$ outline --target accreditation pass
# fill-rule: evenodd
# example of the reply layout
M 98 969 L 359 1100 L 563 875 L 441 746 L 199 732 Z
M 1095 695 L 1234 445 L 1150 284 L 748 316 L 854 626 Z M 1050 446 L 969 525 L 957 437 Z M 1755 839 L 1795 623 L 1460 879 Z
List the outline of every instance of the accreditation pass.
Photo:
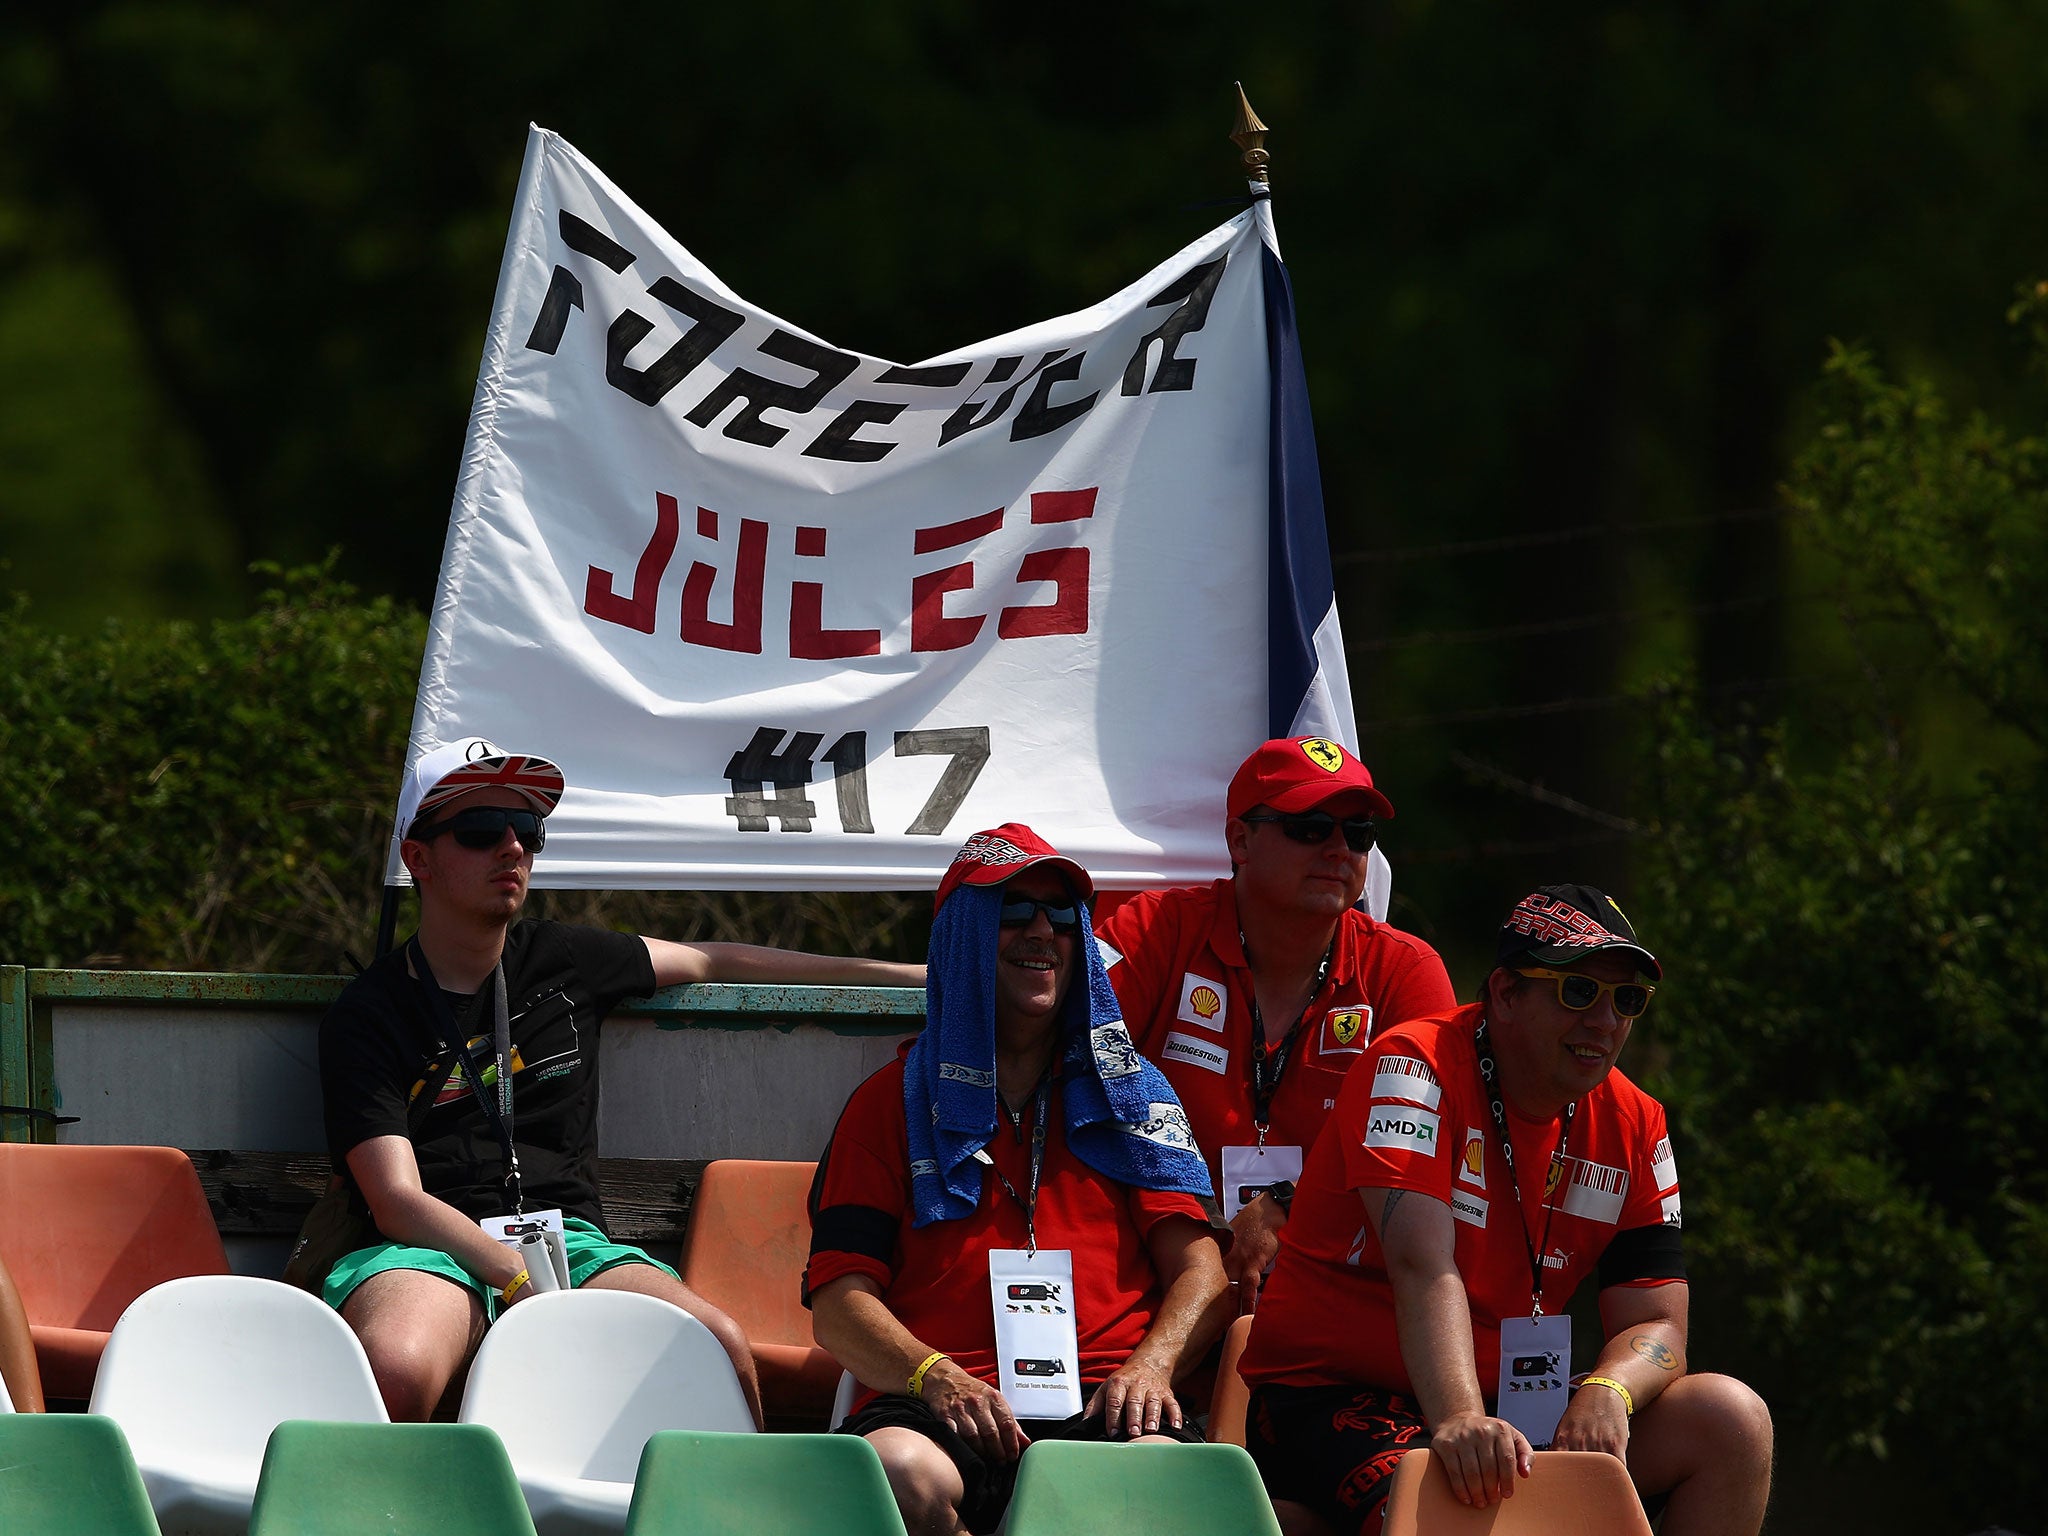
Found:
M 988 1254 L 1000 1390 L 1019 1419 L 1064 1420 L 1082 1412 L 1071 1250 L 1055 1249 L 1022 1250 L 994 1249 Z

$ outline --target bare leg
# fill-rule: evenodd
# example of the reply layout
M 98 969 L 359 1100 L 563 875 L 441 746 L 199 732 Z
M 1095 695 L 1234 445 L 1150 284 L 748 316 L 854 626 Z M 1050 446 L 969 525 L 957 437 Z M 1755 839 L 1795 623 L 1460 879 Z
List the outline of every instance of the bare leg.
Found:
M 629 1291 L 666 1301 L 695 1317 L 712 1331 L 732 1362 L 757 1429 L 764 1427 L 764 1415 L 754 1360 L 744 1332 L 734 1320 L 686 1286 L 651 1264 L 632 1262 L 603 1270 L 584 1283 L 589 1288 Z
M 864 1436 L 877 1450 L 909 1536 L 964 1536 L 965 1530 L 958 1509 L 966 1494 L 959 1470 L 935 1441 L 911 1428 L 892 1426 L 875 1430 Z
M 395 1422 L 426 1422 L 481 1340 L 485 1325 L 483 1306 L 474 1294 L 444 1277 L 411 1270 L 387 1270 L 369 1277 L 350 1294 L 341 1311 L 362 1342 L 390 1418 Z
M 39 1367 L 26 1310 L 12 1279 L 4 1265 L 0 1263 L 0 1380 L 4 1380 L 10 1400 L 18 1413 L 42 1413 L 45 1409 Z
M 1661 1525 L 1663 1536 L 1755 1536 L 1762 1526 L 1770 1485 L 1773 1432 L 1769 1409 L 1750 1388 L 1730 1376 L 1686 1375 L 1666 1388 L 1636 1419 L 1626 1453 L 1631 1476 L 1644 1494 L 1670 1494 Z

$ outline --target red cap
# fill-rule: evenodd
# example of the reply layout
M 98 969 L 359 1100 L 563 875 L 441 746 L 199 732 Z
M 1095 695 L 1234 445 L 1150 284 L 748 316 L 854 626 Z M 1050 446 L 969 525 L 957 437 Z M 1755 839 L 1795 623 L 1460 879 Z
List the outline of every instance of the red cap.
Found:
M 1093 901 L 1094 889 L 1090 877 L 1076 862 L 1060 854 L 1023 823 L 1011 823 L 972 835 L 955 856 L 938 886 L 934 904 L 935 913 L 958 885 L 998 886 L 1034 867 L 1051 863 L 1064 873 L 1084 901 Z
M 1262 804 L 1284 814 L 1306 812 L 1347 791 L 1363 792 L 1374 816 L 1384 819 L 1395 815 L 1391 803 L 1375 787 L 1366 766 L 1337 742 L 1318 737 L 1268 740 L 1246 759 L 1231 779 L 1227 799 L 1227 815 L 1233 819 Z

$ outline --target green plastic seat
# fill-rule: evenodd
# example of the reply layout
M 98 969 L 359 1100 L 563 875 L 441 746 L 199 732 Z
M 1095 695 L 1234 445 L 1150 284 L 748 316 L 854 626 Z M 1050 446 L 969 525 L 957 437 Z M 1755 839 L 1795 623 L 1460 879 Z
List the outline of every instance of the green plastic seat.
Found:
M 1279 1536 L 1279 1526 L 1254 1464 L 1244 1449 L 1228 1444 L 1160 1445 L 1042 1442 L 1028 1448 L 1021 1462 L 1007 1525 L 1008 1536 L 1241 1536 Z
M 534 1536 L 534 1527 L 505 1449 L 495 1432 L 478 1424 L 360 1424 L 294 1420 L 282 1424 L 270 1435 L 249 1524 L 249 1536 L 520 1536 Z
M 0 1414 L 0 1530 L 11 1536 L 158 1536 L 159 1530 L 140 1475 L 124 1436 L 112 1419 L 96 1415 Z
M 650 1437 L 642 1453 L 625 1530 L 626 1536 L 891 1536 L 904 1536 L 905 1530 L 879 1458 L 871 1445 L 859 1437 L 823 1434 L 760 1435 L 666 1430 Z

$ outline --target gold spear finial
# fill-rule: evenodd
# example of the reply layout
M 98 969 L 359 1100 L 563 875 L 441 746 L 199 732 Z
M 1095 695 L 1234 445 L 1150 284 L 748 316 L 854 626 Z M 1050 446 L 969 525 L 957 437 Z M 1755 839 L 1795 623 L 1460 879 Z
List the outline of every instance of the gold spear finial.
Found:
M 1234 82 L 1237 94 L 1238 108 L 1236 124 L 1229 136 L 1243 151 L 1243 161 L 1249 178 L 1254 184 L 1268 185 L 1269 154 L 1263 147 L 1268 129 L 1252 109 L 1241 82 Z

